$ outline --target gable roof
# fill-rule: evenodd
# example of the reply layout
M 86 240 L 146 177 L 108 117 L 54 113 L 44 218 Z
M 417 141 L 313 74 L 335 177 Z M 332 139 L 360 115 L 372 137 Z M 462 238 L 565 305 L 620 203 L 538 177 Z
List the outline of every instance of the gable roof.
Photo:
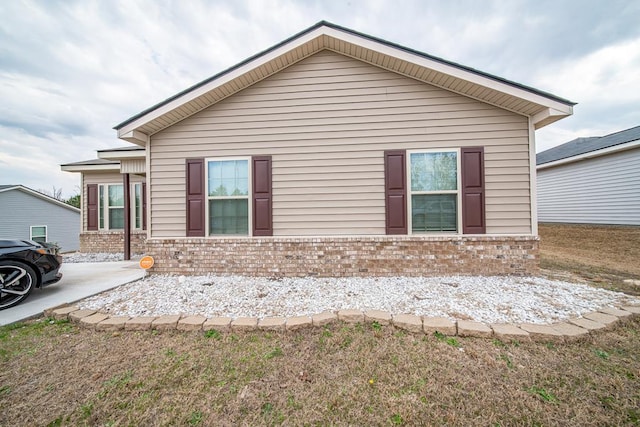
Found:
M 149 108 L 115 126 L 119 138 L 144 146 L 149 136 L 262 80 L 299 61 L 323 50 L 327 49 L 418 80 L 530 117 L 535 127 L 539 128 L 572 114 L 575 103 L 548 93 L 393 43 L 324 21 L 315 25 L 266 50 Z
M 536 155 L 536 164 L 540 167 L 544 165 L 547 167 L 572 161 L 576 161 L 586 157 L 594 157 L 621 150 L 628 148 L 632 146 L 640 145 L 640 125 L 632 128 L 610 134 L 605 136 L 599 137 L 578 138 L 563 144 L 544 151 Z
M 99 159 L 94 159 L 70 163 L 61 165 L 61 170 L 69 172 L 79 172 L 102 171 L 120 171 L 120 162 L 116 160 L 109 160 L 98 158 Z
M 36 197 L 51 203 L 61 206 L 79 214 L 80 213 L 80 209 L 63 202 L 45 194 L 22 185 L 0 185 L 0 193 L 16 190 Z

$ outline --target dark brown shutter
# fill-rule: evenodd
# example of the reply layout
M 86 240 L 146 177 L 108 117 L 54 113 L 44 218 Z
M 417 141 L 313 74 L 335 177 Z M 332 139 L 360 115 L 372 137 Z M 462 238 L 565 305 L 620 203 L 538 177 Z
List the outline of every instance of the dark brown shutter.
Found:
M 272 211 L 272 190 L 271 167 L 271 156 L 253 156 L 252 161 L 253 219 L 253 236 L 273 236 Z
M 97 184 L 87 184 L 87 206 L 86 210 L 87 218 L 87 231 L 94 231 L 98 230 L 98 186 Z
M 485 208 L 485 188 L 484 165 L 484 147 L 461 147 L 462 207 L 463 234 L 486 234 Z
M 385 187 L 385 204 L 386 226 L 386 234 L 407 234 L 407 212 L 406 165 L 405 158 L 407 153 L 403 150 L 384 151 Z
M 145 230 L 147 229 L 147 209 L 146 188 L 146 184 L 144 181 L 141 186 L 142 208 L 142 229 Z
M 188 237 L 193 236 L 205 236 L 205 166 L 204 158 L 186 159 L 186 166 L 186 234 Z

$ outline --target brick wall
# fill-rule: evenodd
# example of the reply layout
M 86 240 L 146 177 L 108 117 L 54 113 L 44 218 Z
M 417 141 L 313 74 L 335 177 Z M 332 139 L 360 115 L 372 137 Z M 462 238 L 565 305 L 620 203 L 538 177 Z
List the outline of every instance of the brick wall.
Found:
M 155 264 L 150 273 L 163 273 L 193 275 L 210 273 L 219 274 L 275 277 L 280 276 L 321 276 L 328 277 L 351 276 L 396 276 L 481 275 L 536 274 L 539 264 L 537 237 L 463 237 L 380 236 L 376 237 L 270 238 L 237 238 L 215 239 L 197 238 L 175 239 L 148 239 L 146 253 L 154 257 Z
M 92 232 L 84 232 L 80 233 L 80 252 L 93 253 L 124 253 L 124 233 L 121 231 L 94 231 Z M 131 253 L 145 253 L 146 231 L 133 231 L 131 237 Z

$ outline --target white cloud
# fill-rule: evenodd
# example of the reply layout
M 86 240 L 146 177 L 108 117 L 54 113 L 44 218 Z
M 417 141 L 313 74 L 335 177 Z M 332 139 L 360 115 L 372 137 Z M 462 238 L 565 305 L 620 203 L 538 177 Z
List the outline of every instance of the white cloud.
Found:
M 574 109 L 574 117 L 562 121 L 545 128 L 538 132 L 538 152 L 579 137 L 602 136 L 640 124 L 640 38 L 632 40 L 628 40 L 599 49 L 573 61 L 565 61 L 553 64 L 538 73 L 536 84 L 562 94 L 578 104 Z
M 586 104 L 590 104 L 598 102 L 610 102 L 623 103 L 640 100 L 640 37 L 632 40 L 627 40 L 594 51 L 576 60 L 558 62 L 540 70 L 536 78 L 537 83 L 554 91 L 563 92 L 567 96 Z
M 539 147 L 550 147 L 579 136 L 598 135 L 640 124 L 640 72 L 640 26 L 640 8 L 632 2 L 565 1 L 446 1 L 407 0 L 399 4 L 382 0 L 336 2 L 275 0 L 230 2 L 209 0 L 181 2 L 165 0 L 109 1 L 68 0 L 60 2 L 27 0 L 0 2 L 0 140 L 0 183 L 20 183 L 42 189 L 41 181 L 72 193 L 78 175 L 60 172 L 58 164 L 94 158 L 96 149 L 127 145 L 117 139 L 111 127 L 148 107 L 275 44 L 322 19 L 563 96 L 579 103 L 574 116 L 549 126 L 536 133 Z

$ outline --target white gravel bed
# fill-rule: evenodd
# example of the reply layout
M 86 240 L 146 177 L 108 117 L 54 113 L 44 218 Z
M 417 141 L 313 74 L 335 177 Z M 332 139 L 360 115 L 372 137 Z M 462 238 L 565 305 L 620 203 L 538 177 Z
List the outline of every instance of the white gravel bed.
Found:
M 63 254 L 63 263 L 78 263 L 101 262 L 107 262 L 124 261 L 124 253 L 86 253 L 76 252 L 74 253 Z M 132 255 L 133 258 L 137 255 Z
M 533 277 L 440 277 L 432 278 L 418 277 L 364 278 L 288 278 L 276 279 L 230 276 L 176 276 L 158 275 L 125 285 L 113 290 L 81 301 L 78 305 L 82 308 L 103 310 L 113 315 L 154 316 L 173 314 L 236 317 L 300 316 L 343 309 L 379 309 L 395 314 L 411 314 L 473 320 L 488 323 L 529 323 L 546 324 L 560 321 L 608 306 L 640 304 L 640 300 L 622 293 L 613 292 L 584 285 Z

